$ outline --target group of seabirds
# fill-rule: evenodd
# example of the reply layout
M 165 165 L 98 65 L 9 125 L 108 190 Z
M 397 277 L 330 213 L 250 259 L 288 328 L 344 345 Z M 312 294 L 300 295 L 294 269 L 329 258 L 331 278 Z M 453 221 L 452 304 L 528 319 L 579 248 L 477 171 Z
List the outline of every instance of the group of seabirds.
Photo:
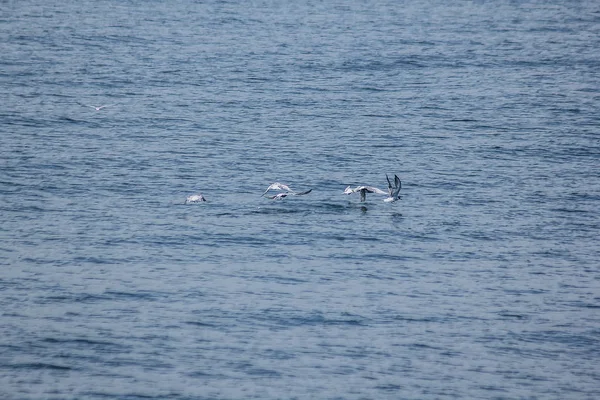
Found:
M 366 202 L 366 193 L 372 193 L 384 195 L 388 195 L 388 197 L 382 200 L 385 202 L 394 202 L 401 199 L 399 193 L 401 189 L 401 182 L 398 176 L 394 175 L 393 185 L 386 173 L 386 177 L 388 184 L 388 188 L 387 192 L 378 188 L 371 186 L 357 186 L 355 189 L 350 186 L 346 187 L 343 193 L 347 195 L 355 193 L 360 193 L 360 202 Z M 270 185 L 261 196 L 274 200 L 280 200 L 289 196 L 299 196 L 308 194 L 313 190 L 311 189 L 299 192 L 294 191 L 289 186 L 276 181 Z M 187 197 L 185 203 L 186 204 L 206 202 L 206 198 L 201 194 L 195 194 Z M 280 192 L 274 195 L 267 195 L 271 190 Z
M 355 193 L 360 193 L 360 202 L 366 202 L 366 193 L 372 193 L 386 195 L 389 196 L 382 201 L 387 202 L 394 202 L 400 199 L 401 182 L 398 176 L 394 174 L 394 185 L 390 180 L 386 173 L 386 177 L 388 184 L 388 188 L 387 192 L 372 186 L 357 186 L 356 188 L 346 187 L 343 193 L 347 195 Z M 308 194 L 313 190 L 311 189 L 300 192 L 294 192 L 289 186 L 276 181 L 270 185 L 262 195 L 263 196 L 273 200 L 280 200 L 289 196 L 299 196 Z M 206 198 L 201 194 L 195 194 L 187 197 L 185 203 L 185 204 L 206 202 Z M 81 104 L 99 111 L 104 108 L 113 106 L 116 104 L 110 104 L 98 106 L 83 104 Z M 279 193 L 272 195 L 267 195 L 267 193 L 272 190 L 278 190 Z

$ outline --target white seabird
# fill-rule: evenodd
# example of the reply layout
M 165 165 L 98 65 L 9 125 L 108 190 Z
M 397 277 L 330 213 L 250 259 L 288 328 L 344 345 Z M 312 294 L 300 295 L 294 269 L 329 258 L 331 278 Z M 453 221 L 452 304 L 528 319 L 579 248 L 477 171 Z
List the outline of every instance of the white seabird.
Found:
M 353 193 L 360 192 L 360 201 L 362 202 L 366 201 L 366 193 L 369 193 L 384 194 L 382 195 L 389 194 L 384 191 L 378 188 L 370 186 L 359 186 L 353 189 L 349 186 L 344 190 L 344 194 L 345 194 L 349 195 Z
M 104 108 L 114 106 L 114 104 L 110 104 L 106 105 L 98 106 L 89 105 L 85 105 L 88 107 L 93 108 L 97 111 L 99 111 L 103 109 Z
M 270 185 L 262 195 L 263 196 L 268 192 L 271 190 L 284 190 L 288 192 L 294 192 L 288 186 L 279 182 L 275 182 Z
M 399 193 L 401 189 L 401 182 L 398 176 L 394 174 L 394 186 L 392 186 L 392 185 L 387 174 L 386 173 L 386 178 L 388 182 L 388 191 L 389 197 L 383 200 L 385 202 L 395 202 L 395 201 L 400 199 Z
M 284 198 L 288 196 L 297 196 L 304 195 L 309 193 L 313 190 L 309 188 L 309 190 L 301 192 L 297 192 L 299 193 L 288 191 L 290 192 L 283 192 L 273 196 L 264 196 L 266 197 L 273 200 L 279 200 Z
M 196 195 L 191 195 L 186 198 L 185 203 L 186 204 L 195 203 L 206 202 L 206 200 L 202 194 L 194 194 Z

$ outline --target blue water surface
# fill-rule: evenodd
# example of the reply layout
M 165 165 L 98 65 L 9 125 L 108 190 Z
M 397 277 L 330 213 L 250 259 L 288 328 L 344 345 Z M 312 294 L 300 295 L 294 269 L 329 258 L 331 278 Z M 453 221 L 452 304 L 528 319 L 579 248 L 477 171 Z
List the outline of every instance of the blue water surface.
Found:
M 282 1 L 3 1 L 0 20 L 0 399 L 596 399 L 600 397 L 600 8 L 596 1 Z M 387 189 L 386 174 L 402 178 L 402 200 L 387 204 L 379 194 L 344 196 L 345 186 L 371 185 Z M 275 180 L 312 193 L 273 201 L 260 195 Z M 202 193 L 208 202 L 184 205 L 187 195 Z

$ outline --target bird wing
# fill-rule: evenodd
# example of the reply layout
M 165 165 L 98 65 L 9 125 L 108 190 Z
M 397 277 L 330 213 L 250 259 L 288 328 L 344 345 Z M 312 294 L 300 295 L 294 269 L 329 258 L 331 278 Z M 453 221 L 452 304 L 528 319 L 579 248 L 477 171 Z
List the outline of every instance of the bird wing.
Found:
M 394 195 L 393 197 L 397 198 L 402 187 L 401 182 L 398 176 L 396 175 L 394 176 L 395 188 Z
M 289 192 L 293 192 L 287 185 L 279 183 L 280 182 L 275 182 L 270 185 L 262 195 L 263 197 L 269 190 L 273 189 L 280 190 L 285 190 Z
M 297 196 L 304 195 L 305 195 L 311 192 L 313 190 L 311 189 L 301 192 L 295 193 L 292 193 Z
M 362 186 L 364 187 L 360 187 L 370 193 L 385 194 L 383 195 L 387 194 L 386 192 L 378 188 L 370 186 Z
M 276 188 L 277 183 L 272 183 L 274 184 L 270 184 L 266 190 L 265 190 L 261 196 L 263 196 L 272 189 Z

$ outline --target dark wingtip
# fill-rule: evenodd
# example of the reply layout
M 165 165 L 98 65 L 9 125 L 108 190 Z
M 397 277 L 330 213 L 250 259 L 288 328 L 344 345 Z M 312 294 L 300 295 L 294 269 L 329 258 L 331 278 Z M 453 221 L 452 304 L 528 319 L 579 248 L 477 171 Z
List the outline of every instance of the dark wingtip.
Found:
M 312 193 L 312 187 L 311 189 L 301 192 L 297 193 L 293 193 L 296 195 L 305 195 L 310 193 L 311 191 Z

